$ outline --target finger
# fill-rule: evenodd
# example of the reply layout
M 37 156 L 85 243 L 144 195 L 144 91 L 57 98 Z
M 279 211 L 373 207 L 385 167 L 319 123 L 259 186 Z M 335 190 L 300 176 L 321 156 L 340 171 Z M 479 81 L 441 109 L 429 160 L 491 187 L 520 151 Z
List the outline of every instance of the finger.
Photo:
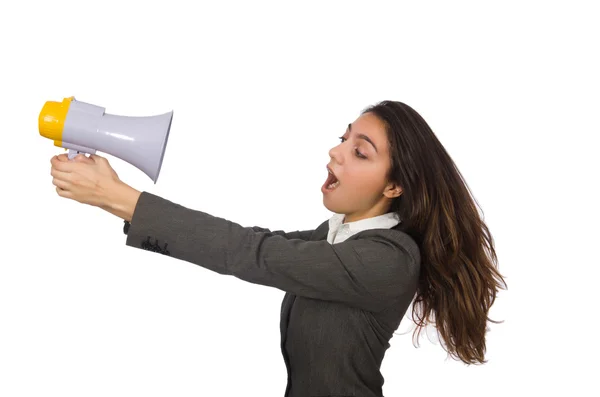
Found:
M 56 187 L 56 191 L 59 196 L 67 198 L 72 198 L 72 193 L 67 190 L 65 190 L 59 187 Z
M 62 171 L 55 169 L 57 168 L 52 167 L 51 170 L 50 175 L 56 178 L 64 181 L 69 182 L 72 180 L 72 173 Z
M 109 161 L 106 158 L 95 154 L 91 154 L 90 157 L 91 158 L 96 162 L 102 162 L 106 163 Z
M 55 177 L 55 178 L 52 179 L 52 184 L 61 189 L 62 190 L 70 190 L 69 188 L 71 187 L 71 183 L 67 181 L 59 179 Z
M 78 164 L 72 161 L 65 161 L 59 160 L 58 156 L 54 156 L 51 160 L 51 163 L 53 167 L 60 171 L 67 172 L 72 172 L 79 167 L 80 167 L 80 164 Z
M 52 156 L 50 162 L 53 163 L 53 161 L 58 161 L 65 162 L 69 161 L 67 154 L 59 154 L 61 155 L 56 155 Z

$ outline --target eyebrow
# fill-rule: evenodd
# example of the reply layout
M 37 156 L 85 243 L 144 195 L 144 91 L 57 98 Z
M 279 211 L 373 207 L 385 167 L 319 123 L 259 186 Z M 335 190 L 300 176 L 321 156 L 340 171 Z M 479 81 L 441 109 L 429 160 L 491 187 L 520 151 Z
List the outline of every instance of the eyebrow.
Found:
M 377 153 L 378 153 L 377 147 L 376 146 L 373 142 L 367 135 L 360 133 L 358 135 L 357 133 L 357 138 L 365 140 L 371 144 L 374 148 Z M 349 122 L 347 130 L 351 132 L 352 123 L 350 123 Z

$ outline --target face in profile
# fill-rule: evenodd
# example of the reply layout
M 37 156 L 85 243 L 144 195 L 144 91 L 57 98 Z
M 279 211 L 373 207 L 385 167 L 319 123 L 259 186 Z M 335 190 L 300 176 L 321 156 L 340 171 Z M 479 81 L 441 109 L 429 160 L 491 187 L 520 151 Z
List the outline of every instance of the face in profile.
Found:
M 330 161 L 327 168 L 334 174 L 328 173 L 327 179 L 321 189 L 323 196 L 323 202 L 326 208 L 335 213 L 346 214 L 345 222 L 350 222 L 386 213 L 390 200 L 401 193 L 401 189 L 396 185 L 387 181 L 386 176 L 391 166 L 390 149 L 384 123 L 371 113 L 365 113 L 350 124 L 341 138 L 341 142 L 329 151 Z

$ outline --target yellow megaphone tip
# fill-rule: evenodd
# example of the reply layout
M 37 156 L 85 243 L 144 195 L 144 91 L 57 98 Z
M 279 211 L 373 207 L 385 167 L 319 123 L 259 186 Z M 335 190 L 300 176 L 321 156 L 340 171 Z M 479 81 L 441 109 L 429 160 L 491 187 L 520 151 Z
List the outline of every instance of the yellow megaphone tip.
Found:
M 74 97 L 64 98 L 63 102 L 47 101 L 40 112 L 38 122 L 40 135 L 56 141 L 62 141 L 62 134 L 64 125 L 70 104 Z

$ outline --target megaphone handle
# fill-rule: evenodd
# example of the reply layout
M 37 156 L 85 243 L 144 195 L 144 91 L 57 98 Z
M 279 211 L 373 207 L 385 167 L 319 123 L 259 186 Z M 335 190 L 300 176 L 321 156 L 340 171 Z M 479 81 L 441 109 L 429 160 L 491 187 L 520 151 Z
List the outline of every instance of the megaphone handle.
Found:
M 96 150 L 95 149 L 82 146 L 78 145 L 71 144 L 67 142 L 62 142 L 62 147 L 66 149 L 68 149 L 68 157 L 69 159 L 73 159 L 77 154 L 95 154 Z
M 74 149 L 69 149 L 68 152 L 68 159 L 71 160 L 78 154 L 82 154 L 87 155 L 87 153 L 78 151 Z

